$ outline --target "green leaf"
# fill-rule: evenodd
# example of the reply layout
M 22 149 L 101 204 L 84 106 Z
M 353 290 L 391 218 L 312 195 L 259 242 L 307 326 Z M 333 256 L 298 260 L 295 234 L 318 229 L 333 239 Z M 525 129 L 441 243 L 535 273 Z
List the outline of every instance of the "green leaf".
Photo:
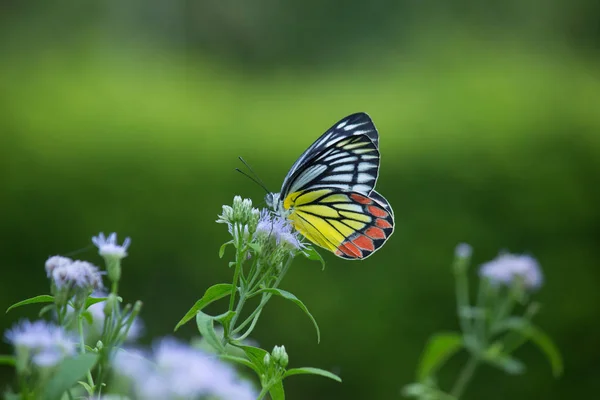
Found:
M 78 382 L 81 386 L 85 388 L 86 392 L 90 395 L 94 394 L 93 393 L 93 390 L 91 386 L 87 383 L 83 381 L 78 381 Z
M 220 339 L 216 333 L 214 327 L 214 322 L 215 318 L 204 313 L 198 310 L 196 317 L 197 326 L 202 336 L 210 346 L 214 348 L 218 353 L 224 353 L 224 347 Z
M 233 286 L 232 284 L 217 284 L 208 288 L 205 292 L 202 298 L 197 301 L 194 305 L 175 326 L 174 331 L 177 331 L 177 329 L 195 317 L 197 313 L 209 304 L 224 297 L 231 294 Z
M 41 317 L 47 312 L 55 309 L 55 304 L 49 304 L 41 308 L 39 313 L 38 314 L 39 317 Z
M 439 367 L 463 347 L 463 340 L 460 334 L 453 332 L 449 332 L 447 333 L 439 333 L 431 336 L 422 354 L 417 370 L 417 380 L 422 381 L 434 374 Z
M 319 368 L 307 367 L 302 367 L 300 368 L 295 368 L 287 370 L 285 374 L 284 373 L 284 378 L 294 375 L 306 374 L 317 375 L 325 377 L 336 381 L 341 383 L 342 381 L 340 377 L 328 371 Z
M 514 317 L 508 319 L 504 324 L 507 329 L 515 331 L 532 341 L 547 358 L 551 366 L 553 374 L 556 377 L 561 376 L 563 371 L 563 364 L 562 357 L 558 348 L 547 334 L 540 329 L 536 327 L 527 320 L 519 317 Z
M 313 246 L 307 246 L 302 252 L 303 255 L 310 260 L 319 261 L 320 261 L 322 266 L 322 270 L 326 269 L 325 268 L 325 261 L 322 257 L 316 250 Z
M 227 331 L 232 318 L 235 316 L 236 312 L 234 311 L 227 311 L 227 312 L 213 318 L 217 321 L 225 328 L 225 331 Z
M 525 369 L 525 367 L 523 363 L 517 359 L 510 356 L 510 355 L 499 353 L 491 355 L 489 354 L 484 354 L 484 359 L 486 362 L 503 370 L 509 374 L 515 375 L 523 373 Z
M 218 355 L 221 359 L 226 360 L 240 364 L 245 366 L 251 369 L 256 372 L 259 377 L 260 377 L 261 372 L 260 371 L 252 362 L 247 359 L 227 354 Z
M 225 250 L 228 245 L 233 244 L 233 241 L 228 241 L 230 242 L 227 242 L 222 245 L 221 246 L 219 250 L 219 258 L 223 258 Z
M 265 288 L 256 292 L 259 293 L 264 292 L 276 295 L 284 298 L 291 301 L 303 310 L 308 317 L 310 318 L 314 325 L 316 330 L 318 343 L 320 343 L 320 330 L 318 325 L 315 319 L 309 311 L 302 301 L 299 300 L 296 296 L 289 292 L 281 289 L 273 288 Z
M 255 367 L 254 369 L 260 377 L 265 372 L 266 368 L 264 364 L 264 356 L 269 353 L 267 351 L 257 347 L 242 345 L 235 345 L 242 349 L 250 361 Z
M 88 297 L 85 302 L 84 310 L 85 309 L 87 310 L 91 305 L 99 303 L 107 300 L 109 298 L 105 297 Z
M 271 400 L 285 400 L 285 394 L 282 381 L 278 381 L 278 382 L 272 385 L 269 389 L 269 393 L 271 397 Z
M 0 365 L 4 365 L 15 366 L 16 362 L 16 358 L 14 356 L 10 355 L 0 355 Z
M 93 324 L 93 314 L 89 311 L 87 310 L 82 313 L 82 316 L 90 325 Z
M 71 388 L 80 380 L 85 376 L 87 372 L 91 370 L 97 361 L 99 355 L 87 353 L 89 354 L 80 354 L 74 357 L 65 359 L 59 366 L 55 374 L 48 383 L 45 389 L 45 400 L 60 400 L 64 392 Z
M 6 311 L 6 313 L 15 308 L 25 305 L 39 303 L 53 303 L 54 301 L 54 297 L 50 295 L 40 295 L 16 303 L 10 306 Z

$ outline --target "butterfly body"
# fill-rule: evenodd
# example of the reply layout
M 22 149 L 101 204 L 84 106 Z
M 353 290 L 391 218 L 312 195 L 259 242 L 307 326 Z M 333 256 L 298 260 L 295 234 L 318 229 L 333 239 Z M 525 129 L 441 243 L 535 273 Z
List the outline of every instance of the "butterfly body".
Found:
M 284 180 L 280 193 L 271 193 L 267 195 L 266 202 L 276 213 L 290 221 L 296 229 L 309 240 L 319 246 L 329 250 L 340 257 L 350 259 L 364 259 L 381 247 L 393 232 L 394 224 L 393 210 L 385 198 L 374 190 L 378 176 L 380 155 L 378 146 L 379 142 L 378 133 L 369 116 L 364 113 L 356 113 L 349 116 L 336 123 L 310 146 L 293 165 Z

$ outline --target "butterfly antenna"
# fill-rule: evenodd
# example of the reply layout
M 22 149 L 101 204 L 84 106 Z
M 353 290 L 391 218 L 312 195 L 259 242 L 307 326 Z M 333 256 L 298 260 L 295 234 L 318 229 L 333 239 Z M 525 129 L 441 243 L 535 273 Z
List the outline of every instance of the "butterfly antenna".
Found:
M 255 172 L 245 160 L 240 156 L 239 159 L 248 169 L 252 174 L 254 176 L 252 176 L 236 167 L 235 170 L 241 173 L 256 183 L 261 187 L 268 193 L 270 193 L 270 192 L 264 183 L 258 176 Z
M 67 257 L 70 257 L 85 252 L 94 247 L 94 245 L 88 245 L 88 246 L 72 251 L 64 255 Z

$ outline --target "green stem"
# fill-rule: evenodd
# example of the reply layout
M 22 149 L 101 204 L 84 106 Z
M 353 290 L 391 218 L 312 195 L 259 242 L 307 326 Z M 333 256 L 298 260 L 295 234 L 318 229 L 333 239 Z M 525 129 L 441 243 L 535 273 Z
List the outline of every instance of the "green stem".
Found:
M 479 360 L 476 356 L 472 355 L 467 362 L 461 371 L 459 376 L 452 389 L 451 395 L 458 399 L 462 396 L 467 385 L 472 378 L 477 367 L 479 362 Z
M 272 296 L 272 293 L 264 293 L 262 297 L 261 301 L 259 305 L 252 313 L 248 318 L 241 323 L 239 327 L 234 329 L 233 322 L 230 326 L 233 334 L 237 333 L 243 329 L 247 324 L 253 321 L 251 328 L 256 324 L 256 320 L 252 321 L 255 317 L 259 316 L 261 311 Z M 286 274 L 290 267 L 293 257 L 289 257 L 282 269 L 280 273 L 277 277 L 271 288 L 277 288 Z M 251 330 L 250 328 L 244 335 L 246 337 L 250 334 Z M 237 313 L 235 317 L 233 318 L 237 317 Z
M 466 337 L 471 337 L 471 325 L 464 311 L 468 309 L 469 305 L 468 278 L 467 280 L 466 269 L 467 268 L 455 267 L 456 292 L 457 312 L 461 329 Z
M 83 330 L 83 319 L 82 310 L 78 310 L 78 328 L 80 343 L 79 342 L 80 350 L 81 354 L 85 354 L 85 340 Z M 90 369 L 89 371 L 88 369 L 87 374 L 88 383 L 92 389 L 92 393 L 90 395 L 94 395 L 95 387 L 94 382 Z
M 477 312 L 474 323 L 475 325 L 475 333 L 477 337 L 480 348 L 485 348 L 487 341 L 486 334 L 486 330 L 487 312 L 486 303 L 488 296 L 489 282 L 485 279 L 481 279 L 479 285 L 478 295 L 477 298 Z
M 238 239 L 238 243 L 236 243 L 236 263 L 233 280 L 232 286 L 232 290 L 230 298 L 229 307 L 229 311 L 233 311 L 237 289 L 238 280 L 243 265 L 242 256 L 242 241 Z M 238 234 L 237 237 L 240 237 L 239 232 L 237 232 L 238 229 L 237 224 L 234 228 Z
M 268 392 L 270 388 L 271 387 L 265 386 L 267 387 L 263 387 L 257 398 L 257 400 L 261 400 L 265 397 Z
M 238 337 L 238 341 L 239 339 L 240 341 L 246 339 L 251 333 L 255 327 L 256 324 L 259 318 L 262 311 L 263 310 L 259 310 L 259 311 L 252 320 L 252 322 L 250 326 L 246 332 Z M 240 330 L 242 329 L 238 329 L 238 331 Z
M 111 289 L 111 293 L 115 294 L 115 296 L 118 292 L 118 281 L 113 281 L 112 284 Z

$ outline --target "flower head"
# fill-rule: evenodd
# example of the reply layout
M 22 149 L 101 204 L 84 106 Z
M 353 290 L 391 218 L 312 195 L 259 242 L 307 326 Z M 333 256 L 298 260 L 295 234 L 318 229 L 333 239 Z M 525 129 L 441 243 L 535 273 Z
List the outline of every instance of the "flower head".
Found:
M 92 237 L 92 241 L 96 247 L 98 247 L 100 255 L 106 258 L 111 258 L 122 259 L 127 256 L 127 250 L 131 242 L 130 238 L 128 237 L 125 239 L 122 245 L 117 245 L 117 234 L 114 232 L 107 237 L 101 232 L 98 236 Z
M 30 359 L 37 367 L 50 367 L 55 365 L 60 362 L 64 358 L 74 354 L 76 349 L 76 339 L 66 332 L 62 327 L 40 320 L 32 322 L 26 320 L 19 323 L 5 333 L 5 339 L 15 347 L 17 359 L 25 357 L 27 360 L 21 360 L 22 363 L 27 363 Z
M 305 246 L 300 241 L 297 234 L 288 220 L 279 216 L 273 215 L 268 209 L 263 209 L 258 222 L 255 235 L 259 241 L 273 241 L 276 246 L 279 246 L 288 251 L 293 251 L 298 250 Z
M 57 289 L 61 290 L 64 289 L 70 289 L 88 291 L 98 290 L 103 288 L 101 274 L 97 267 L 90 263 L 89 262 L 76 260 L 70 263 L 65 263 L 53 269 L 52 274 L 52 279 Z
M 46 261 L 45 266 L 47 276 L 49 279 L 52 275 L 53 271 L 57 268 L 63 267 L 72 263 L 74 261 L 73 260 L 69 258 L 56 255 L 51 257 Z
M 127 377 L 132 381 L 134 391 L 137 397 L 146 399 L 197 398 L 201 396 L 211 396 L 221 400 L 248 400 L 256 398 L 256 394 L 250 385 L 238 379 L 234 370 L 206 353 L 183 344 L 173 339 L 167 338 L 159 342 L 155 347 L 150 359 L 146 359 L 143 352 L 119 352 L 114 362 L 115 371 Z
M 512 285 L 517 279 L 521 279 L 525 287 L 529 289 L 537 289 L 542 285 L 543 279 L 541 269 L 537 261 L 532 257 L 528 255 L 521 255 L 505 253 L 500 255 L 493 260 L 481 265 L 479 273 L 482 277 L 489 279 L 491 283 L 498 285 Z
M 470 258 L 472 254 L 473 250 L 471 246 L 469 244 L 465 243 L 460 243 L 456 246 L 455 251 L 455 256 L 459 258 Z

